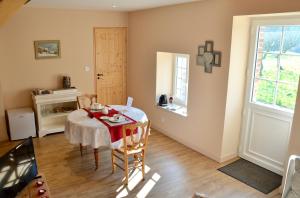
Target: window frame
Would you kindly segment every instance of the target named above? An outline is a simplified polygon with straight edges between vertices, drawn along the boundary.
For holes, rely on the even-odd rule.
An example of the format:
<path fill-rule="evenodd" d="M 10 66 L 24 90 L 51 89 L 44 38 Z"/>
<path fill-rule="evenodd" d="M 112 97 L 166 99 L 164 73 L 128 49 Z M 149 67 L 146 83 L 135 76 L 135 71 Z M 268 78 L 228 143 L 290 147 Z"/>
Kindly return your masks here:
<path fill-rule="evenodd" d="M 250 90 L 246 95 L 246 99 L 249 103 L 261 106 L 263 106 L 289 113 L 293 113 L 295 111 L 290 109 L 276 105 L 276 101 L 273 97 L 273 104 L 268 104 L 261 102 L 253 100 L 254 90 L 254 85 L 255 79 L 261 79 L 256 77 L 255 73 L 258 48 L 259 30 L 260 26 L 294 26 L 292 25 L 299 26 L 300 24 L 300 18 L 297 18 L 289 16 L 283 16 L 285 17 L 277 18 L 269 18 L 271 17 L 259 18 L 254 17 L 250 20 L 251 26 L 251 31 L 249 41 L 250 42 L 249 46 L 250 54 L 249 59 L 250 65 L 247 70 L 247 76 L 251 75 L 251 77 L 247 79 L 250 79 L 250 83 L 247 86 L 249 91 Z M 279 75 L 277 75 L 276 82 L 276 88 L 278 84 L 279 83 L 283 83 L 294 84 L 290 82 L 278 81 Z M 273 80 L 267 79 L 267 81 L 271 82 L 275 82 Z M 280 51 L 279 54 L 283 53 L 282 52 L 280 47 Z M 277 95 L 277 89 L 275 94 L 273 95 Z M 266 79 L 261 78 L 263 79 L 261 80 L 266 80 Z M 274 104 L 273 106 L 274 102 L 275 100 L 275 106 Z M 284 54 L 287 55 L 289 54 Z"/>
<path fill-rule="evenodd" d="M 173 91 L 173 96 L 174 104 L 178 104 L 176 105 L 187 107 L 188 97 L 189 73 L 189 55 L 183 54 L 175 54 L 173 59 L 174 63 L 173 70 L 173 87 L 172 85 Z M 185 101 L 181 100 L 181 99 L 176 97 L 177 83 L 177 65 L 178 57 L 182 57 L 186 58 L 187 62 L 186 75 L 186 83 L 185 81 L 186 87 L 186 94 Z"/>
<path fill-rule="evenodd" d="M 258 73 L 254 72 L 253 84 L 256 80 L 260 81 L 264 81 L 267 82 L 274 83 L 275 88 L 274 90 L 272 102 L 271 104 L 267 103 L 269 105 L 281 108 L 288 109 L 290 109 L 289 108 L 278 105 L 277 102 L 279 91 L 279 86 L 284 84 L 292 86 L 297 86 L 297 82 L 291 82 L 283 80 L 280 79 L 281 69 L 280 70 L 281 64 L 281 59 L 285 56 L 293 56 L 300 57 L 300 55 L 285 53 L 284 53 L 283 49 L 285 38 L 285 28 L 292 26 L 297 26 L 295 25 L 262 25 L 258 26 L 258 35 L 260 32 L 262 27 L 272 26 L 277 27 L 281 29 L 280 36 L 281 37 L 280 48 L 278 52 L 273 52 L 259 51 L 257 47 L 255 52 L 256 56 L 255 64 L 254 68 L 256 72 L 257 62 L 258 57 L 257 59 L 258 54 L 267 55 L 275 55 L 276 57 L 276 62 L 277 60 L 276 67 L 277 71 L 275 79 L 270 79 L 262 77 L 255 75 Z M 254 103 L 262 103 L 264 102 L 257 101 L 254 92 L 251 97 L 251 101 Z M 258 46 L 259 41 L 259 35 L 258 38 L 255 45 Z M 253 89 L 255 89 L 255 85 L 253 85 Z M 296 25 L 299 26 L 300 28 L 300 25 Z"/>

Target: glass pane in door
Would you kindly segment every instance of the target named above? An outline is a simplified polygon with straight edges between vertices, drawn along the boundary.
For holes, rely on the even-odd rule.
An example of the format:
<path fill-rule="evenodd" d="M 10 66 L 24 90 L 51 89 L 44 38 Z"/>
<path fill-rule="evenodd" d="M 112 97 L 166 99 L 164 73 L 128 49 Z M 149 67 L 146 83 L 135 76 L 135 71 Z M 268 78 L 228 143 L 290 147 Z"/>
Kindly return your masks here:
<path fill-rule="evenodd" d="M 300 55 L 300 26 L 287 26 L 285 27 L 284 28 L 284 34 L 283 49 L 283 53 L 293 54 L 296 55 Z"/>
<path fill-rule="evenodd" d="M 275 93 L 275 88 L 276 84 L 274 82 L 266 80 L 262 80 L 256 79 L 254 84 L 253 97 L 254 102 L 260 102 L 266 104 L 273 104 Z"/>
<path fill-rule="evenodd" d="M 290 55 L 281 55 L 280 58 L 280 75 L 279 80 L 282 81 L 293 83 L 298 83 L 300 71 L 300 56 Z"/>
<path fill-rule="evenodd" d="M 292 110 L 294 109 L 295 105 L 295 103 L 297 95 L 297 88 L 298 88 L 297 84 L 296 84 L 278 83 L 278 87 L 276 103 L 277 106 L 285 108 Z"/>
<path fill-rule="evenodd" d="M 272 108 L 283 108 L 287 110 L 294 110 L 297 93 L 300 70 L 300 26 L 260 26 L 258 29 L 258 34 L 255 65 L 253 80 L 252 97 L 252 103 L 265 104 Z"/>
<path fill-rule="evenodd" d="M 262 79 L 275 80 L 277 79 L 278 71 L 278 55 L 276 54 L 261 53 L 257 53 L 256 64 L 255 77 L 258 78 Z"/>
<path fill-rule="evenodd" d="M 260 26 L 259 33 L 258 51 L 268 52 L 279 53 L 280 51 L 282 35 L 282 26 Z"/>

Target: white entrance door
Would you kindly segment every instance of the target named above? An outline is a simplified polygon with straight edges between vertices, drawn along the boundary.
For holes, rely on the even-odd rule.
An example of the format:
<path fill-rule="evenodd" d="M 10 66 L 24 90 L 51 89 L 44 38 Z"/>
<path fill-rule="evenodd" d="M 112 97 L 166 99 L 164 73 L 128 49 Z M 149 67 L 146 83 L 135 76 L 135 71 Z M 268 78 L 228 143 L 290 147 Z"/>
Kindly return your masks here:
<path fill-rule="evenodd" d="M 286 158 L 293 117 L 293 113 L 297 94 L 298 82 L 300 71 L 300 26 L 294 25 L 278 25 L 260 24 L 253 24 L 251 48 L 248 75 L 248 79 L 243 117 L 244 115 L 240 149 L 240 156 L 243 158 L 279 174 L 283 174 L 284 161 Z"/>

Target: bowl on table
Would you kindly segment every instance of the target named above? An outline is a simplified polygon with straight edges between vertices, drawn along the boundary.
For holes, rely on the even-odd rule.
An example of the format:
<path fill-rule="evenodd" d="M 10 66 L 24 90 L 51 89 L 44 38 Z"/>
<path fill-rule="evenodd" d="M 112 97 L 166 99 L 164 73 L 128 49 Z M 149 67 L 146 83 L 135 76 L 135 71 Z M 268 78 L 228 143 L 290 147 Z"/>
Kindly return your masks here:
<path fill-rule="evenodd" d="M 108 107 L 103 107 L 105 108 L 102 108 L 101 112 L 106 115 L 110 112 L 109 111 Z"/>
<path fill-rule="evenodd" d="M 98 103 L 93 103 L 91 106 L 91 110 L 94 111 L 99 111 L 103 109 L 104 107 L 102 104 Z"/>

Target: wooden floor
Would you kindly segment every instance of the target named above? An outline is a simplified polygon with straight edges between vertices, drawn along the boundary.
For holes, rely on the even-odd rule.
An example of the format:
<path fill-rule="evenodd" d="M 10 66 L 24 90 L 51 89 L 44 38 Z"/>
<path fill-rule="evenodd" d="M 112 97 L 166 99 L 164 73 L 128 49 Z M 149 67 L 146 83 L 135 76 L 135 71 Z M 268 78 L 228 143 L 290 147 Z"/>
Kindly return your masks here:
<path fill-rule="evenodd" d="M 84 153 L 83 157 L 80 156 L 79 146 L 69 144 L 62 133 L 48 136 L 40 139 L 36 138 L 34 142 L 39 171 L 46 176 L 51 193 L 54 198 L 81 197 L 101 197 L 105 198 L 114 197 L 153 197 L 162 198 L 172 197 L 179 198 L 192 197 L 194 192 L 199 192 L 207 194 L 211 198 L 235 198 L 268 197 L 279 198 L 278 189 L 267 196 L 248 186 L 216 170 L 224 164 L 220 164 L 184 146 L 156 131 L 153 131 L 149 139 L 148 155 L 146 156 L 147 172 L 145 181 L 141 181 L 141 172 L 135 171 L 131 176 L 128 187 L 124 187 L 121 183 L 123 177 L 123 173 L 119 168 L 113 176 L 111 173 L 111 159 L 109 150 L 102 150 L 100 153 L 100 167 L 96 172 L 94 168 L 93 148 L 88 148 Z M 15 143 L 2 143 L 0 146 L 0 155 Z"/>

